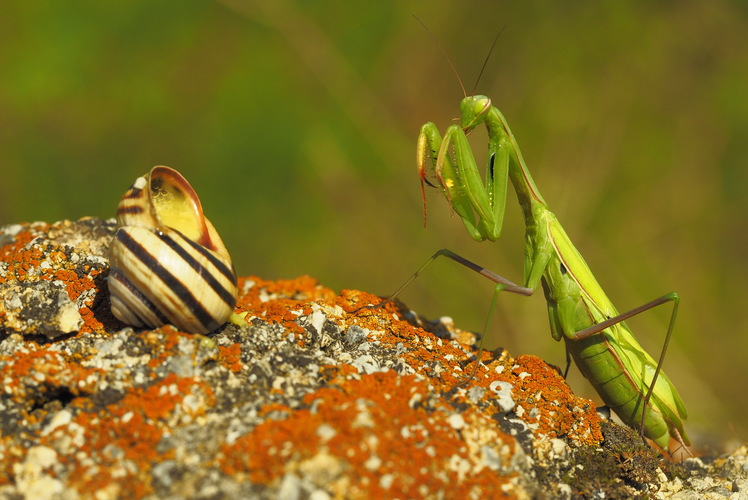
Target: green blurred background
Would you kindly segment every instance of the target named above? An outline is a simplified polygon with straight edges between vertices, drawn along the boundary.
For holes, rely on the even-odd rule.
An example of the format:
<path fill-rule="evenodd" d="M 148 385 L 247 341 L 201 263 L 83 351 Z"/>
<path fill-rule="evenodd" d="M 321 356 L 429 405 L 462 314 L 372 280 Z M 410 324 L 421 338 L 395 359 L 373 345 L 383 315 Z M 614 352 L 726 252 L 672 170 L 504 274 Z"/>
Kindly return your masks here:
<path fill-rule="evenodd" d="M 626 310 L 674 289 L 681 293 L 683 304 L 665 368 L 689 407 L 689 432 L 702 444 L 710 436 L 736 440 L 746 439 L 748 320 L 743 314 L 748 298 L 748 196 L 748 8 L 744 2 L 522 2 L 410 1 L 347 2 L 136 0 L 125 2 L 4 1 L 0 25 L 0 224 L 93 216 L 112 217 L 119 198 L 136 177 L 159 163 L 175 167 L 190 180 L 234 257 L 237 273 L 271 279 L 310 274 L 332 289 L 356 288 L 387 296 L 436 249 L 446 246 L 518 282 L 522 277 L 524 229 L 513 193 L 501 242 L 474 243 L 435 190 L 429 193 L 429 228 L 425 232 L 414 158 L 418 126 L 430 119 L 444 129 L 458 113 L 460 86 L 433 41 L 411 15 L 416 13 L 442 43 L 470 91 L 495 34 L 505 28 L 478 88 L 506 114 L 540 189 L 619 310 Z M 440 262 L 401 296 L 409 306 L 428 316 L 451 315 L 460 327 L 481 330 L 493 285 L 454 264 Z M 565 349 L 551 339 L 543 295 L 530 298 L 502 296 L 488 339 L 515 354 L 533 353 L 562 366 Z M 643 345 L 657 357 L 670 310 L 661 309 L 630 321 Z M 569 383 L 580 394 L 596 397 L 575 369 Z M 477 132 L 471 139 L 483 163 L 485 137 Z"/>

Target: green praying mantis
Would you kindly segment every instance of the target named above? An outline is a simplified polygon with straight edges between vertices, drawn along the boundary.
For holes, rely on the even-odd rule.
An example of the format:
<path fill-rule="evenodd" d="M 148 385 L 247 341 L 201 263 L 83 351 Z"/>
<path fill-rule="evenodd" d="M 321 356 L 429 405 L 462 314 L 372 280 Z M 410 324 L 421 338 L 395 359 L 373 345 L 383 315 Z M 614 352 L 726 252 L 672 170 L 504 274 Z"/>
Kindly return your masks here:
<path fill-rule="evenodd" d="M 496 282 L 491 311 L 499 292 L 504 291 L 530 296 L 541 284 L 547 301 L 552 336 L 557 341 L 565 339 L 568 364 L 570 355 L 606 404 L 629 426 L 640 429 L 640 435 L 651 439 L 661 448 L 668 450 L 671 437 L 685 448 L 689 443 L 683 424 L 687 416 L 686 409 L 676 389 L 661 369 L 677 315 L 679 295 L 672 292 L 622 314 L 619 313 L 596 280 L 586 263 L 541 195 L 528 169 L 516 140 L 501 112 L 483 95 L 467 95 L 463 86 L 460 125 L 450 125 L 443 137 L 431 121 L 422 126 L 417 144 L 417 164 L 422 186 L 425 213 L 425 185 L 440 188 L 454 212 L 459 215 L 471 237 L 477 241 L 496 241 L 501 233 L 509 178 L 513 186 L 524 216 L 526 229 L 524 273 L 524 286 L 520 286 L 446 249 L 438 251 L 402 286 L 389 298 L 394 298 L 436 258 L 445 256 Z M 668 302 L 674 304 L 661 355 L 657 362 L 642 348 L 625 322 L 629 318 Z M 479 171 L 466 136 L 483 123 L 488 133 L 488 159 L 484 182 Z M 426 179 L 430 169 L 435 174 L 437 185 Z"/>

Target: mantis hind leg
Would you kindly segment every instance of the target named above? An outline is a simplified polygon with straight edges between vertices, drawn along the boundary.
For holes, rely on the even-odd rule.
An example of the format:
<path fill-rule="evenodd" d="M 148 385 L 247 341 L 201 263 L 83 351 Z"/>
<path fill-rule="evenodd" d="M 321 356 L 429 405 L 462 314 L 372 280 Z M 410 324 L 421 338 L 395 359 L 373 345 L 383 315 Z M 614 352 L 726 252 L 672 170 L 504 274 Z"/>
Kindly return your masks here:
<path fill-rule="evenodd" d="M 409 285 L 432 263 L 440 256 L 446 257 L 466 267 L 496 283 L 504 290 L 522 295 L 529 296 L 533 293 L 532 289 L 520 286 L 480 265 L 472 262 L 446 248 L 438 251 L 434 254 L 402 285 L 381 304 L 385 304 L 393 300 Z"/>
<path fill-rule="evenodd" d="M 644 428 L 646 412 L 649 401 L 655 388 L 658 377 L 662 370 L 662 366 L 674 327 L 679 305 L 680 298 L 677 292 L 671 292 L 638 307 L 602 322 L 577 332 L 569 338 L 573 340 L 578 340 L 586 338 L 599 333 L 608 328 L 627 319 L 653 308 L 668 302 L 673 302 L 673 307 L 669 324 L 666 335 L 656 368 L 643 401 L 642 415 L 640 427 L 640 435 L 644 441 Z M 678 434 L 680 444 L 685 447 L 682 437 Z"/>
<path fill-rule="evenodd" d="M 566 366 L 564 370 L 563 375 L 564 380 L 566 380 L 571 366 L 572 360 L 571 354 L 567 345 L 564 343 L 565 347 L 566 357 Z"/>

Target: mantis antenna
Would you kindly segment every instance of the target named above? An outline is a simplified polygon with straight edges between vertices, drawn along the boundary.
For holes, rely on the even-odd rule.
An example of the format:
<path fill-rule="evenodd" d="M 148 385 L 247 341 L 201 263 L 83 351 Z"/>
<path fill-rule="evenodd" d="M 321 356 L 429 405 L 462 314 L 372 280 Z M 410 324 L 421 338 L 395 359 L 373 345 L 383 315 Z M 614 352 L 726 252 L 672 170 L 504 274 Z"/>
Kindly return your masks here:
<path fill-rule="evenodd" d="M 458 81 L 463 92 L 463 96 L 467 97 L 466 91 L 461 79 L 452 62 L 441 45 L 438 40 L 421 19 L 414 14 L 413 16 L 424 28 L 435 43 L 444 57 L 447 61 Z M 477 81 L 476 84 L 477 87 Z"/>
<path fill-rule="evenodd" d="M 502 33 L 506 27 L 506 24 L 497 34 L 486 57 L 473 89 L 471 95 L 475 95 L 476 90 L 482 76 L 492 53 L 495 47 L 499 37 Z"/>

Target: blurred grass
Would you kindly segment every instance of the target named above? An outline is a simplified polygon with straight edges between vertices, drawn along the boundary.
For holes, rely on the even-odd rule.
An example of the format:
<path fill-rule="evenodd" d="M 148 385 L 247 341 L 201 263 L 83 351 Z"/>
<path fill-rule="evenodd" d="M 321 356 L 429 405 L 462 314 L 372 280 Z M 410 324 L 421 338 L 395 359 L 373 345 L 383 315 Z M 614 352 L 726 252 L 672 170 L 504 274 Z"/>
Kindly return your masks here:
<path fill-rule="evenodd" d="M 362 3 L 224 0 L 220 1 L 36 2 L 6 1 L 0 23 L 0 223 L 112 215 L 119 198 L 136 177 L 158 163 L 176 167 L 190 180 L 233 255 L 238 273 L 273 278 L 310 274 L 332 288 L 358 288 L 387 295 L 437 248 L 448 247 L 512 279 L 521 280 L 524 229 L 512 194 L 503 239 L 497 244 L 472 242 L 436 192 L 429 193 L 429 231 L 422 229 L 421 196 L 413 163 L 418 126 L 431 119 L 444 129 L 458 113 L 460 88 L 436 46 L 410 14 L 418 14 L 445 47 L 470 90 L 496 31 L 506 26 L 478 89 L 505 113 L 544 196 L 620 310 L 628 309 L 674 289 L 682 295 L 682 305 L 666 369 L 689 407 L 689 431 L 746 440 L 748 321 L 741 313 L 748 301 L 748 168 L 748 9 L 740 1 L 591 4 L 441 2 L 438 8 L 426 1 Z M 493 286 L 448 263 L 439 263 L 402 296 L 410 306 L 429 316 L 449 313 L 462 327 L 481 330 Z M 489 339 L 516 354 L 530 352 L 562 366 L 563 348 L 551 340 L 543 298 L 502 297 Z M 662 310 L 631 322 L 644 346 L 657 357 L 669 312 Z M 595 394 L 572 369 L 571 386 L 590 397 Z M 482 163 L 483 136 L 471 138 Z"/>

